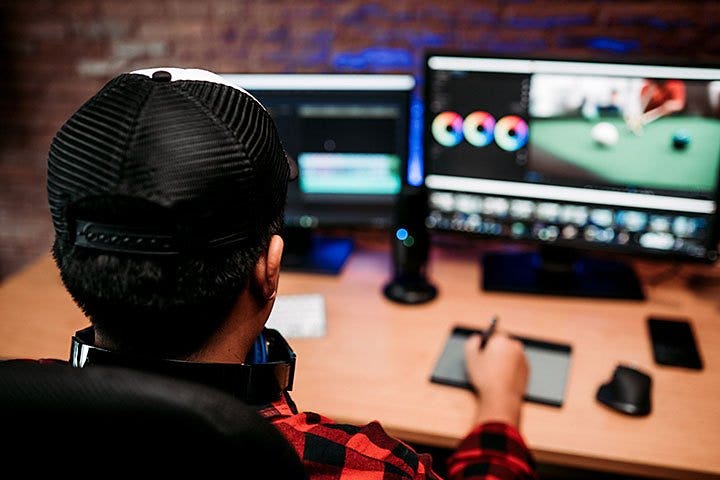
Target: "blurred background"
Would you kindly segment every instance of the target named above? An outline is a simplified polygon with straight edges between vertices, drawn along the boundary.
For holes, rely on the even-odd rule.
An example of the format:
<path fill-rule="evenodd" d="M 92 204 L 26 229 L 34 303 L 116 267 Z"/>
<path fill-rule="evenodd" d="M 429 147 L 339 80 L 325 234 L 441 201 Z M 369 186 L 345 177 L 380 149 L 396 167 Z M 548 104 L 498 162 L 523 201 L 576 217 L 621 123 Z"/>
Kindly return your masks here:
<path fill-rule="evenodd" d="M 422 90 L 422 66 L 425 49 L 443 49 L 506 54 L 533 53 L 592 59 L 637 57 L 672 62 L 695 61 L 720 64 L 720 3 L 715 0 L 697 1 L 635 0 L 502 0 L 472 1 L 446 0 L 435 2 L 403 0 L 351 1 L 313 0 L 150 0 L 0 0 L 0 195 L 0 281 L 49 250 L 52 240 L 52 228 L 46 203 L 46 156 L 52 137 L 67 117 L 108 80 L 120 72 L 155 66 L 199 67 L 219 72 L 395 72 L 416 74 Z"/>

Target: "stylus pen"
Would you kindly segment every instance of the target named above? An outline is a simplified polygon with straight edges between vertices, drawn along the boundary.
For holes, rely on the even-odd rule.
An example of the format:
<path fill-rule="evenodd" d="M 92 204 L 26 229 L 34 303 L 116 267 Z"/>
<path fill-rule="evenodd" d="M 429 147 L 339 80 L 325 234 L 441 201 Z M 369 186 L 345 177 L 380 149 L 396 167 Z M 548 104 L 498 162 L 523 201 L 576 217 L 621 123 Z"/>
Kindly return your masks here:
<path fill-rule="evenodd" d="M 487 343 L 490 338 L 495 332 L 498 319 L 497 316 L 493 316 L 487 329 L 483 332 L 481 340 L 480 349 L 484 349 Z"/>

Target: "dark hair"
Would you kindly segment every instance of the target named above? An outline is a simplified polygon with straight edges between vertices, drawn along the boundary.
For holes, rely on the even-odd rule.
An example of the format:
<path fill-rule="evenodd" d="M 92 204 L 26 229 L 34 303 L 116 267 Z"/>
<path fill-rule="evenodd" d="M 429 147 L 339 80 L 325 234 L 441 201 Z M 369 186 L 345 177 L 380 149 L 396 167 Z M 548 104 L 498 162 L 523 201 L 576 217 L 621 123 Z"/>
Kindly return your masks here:
<path fill-rule="evenodd" d="M 186 253 L 168 257 L 104 252 L 78 247 L 57 235 L 53 247 L 53 255 L 58 266 L 65 287 L 98 331 L 111 341 L 114 349 L 166 358 L 185 358 L 199 349 L 220 326 L 237 300 L 238 294 L 247 286 L 249 277 L 261 254 L 267 247 L 271 236 L 280 232 L 283 222 L 284 202 L 279 212 L 268 212 L 266 227 L 259 232 L 253 245 L 242 248 Z M 94 216 L 104 220 L 122 222 L 129 218 L 136 222 L 156 223 L 167 217 L 167 212 L 145 201 L 115 198 L 111 201 L 98 197 L 86 200 L 73 208 L 73 214 L 92 220 Z"/>

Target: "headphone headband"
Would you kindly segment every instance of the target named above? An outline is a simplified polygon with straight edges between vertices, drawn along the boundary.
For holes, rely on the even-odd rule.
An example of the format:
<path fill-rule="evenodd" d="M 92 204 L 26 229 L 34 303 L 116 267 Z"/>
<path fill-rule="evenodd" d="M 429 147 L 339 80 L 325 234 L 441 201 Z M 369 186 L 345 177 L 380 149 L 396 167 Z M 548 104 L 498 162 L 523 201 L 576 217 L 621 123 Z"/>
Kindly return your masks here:
<path fill-rule="evenodd" d="M 111 365 L 153 372 L 200 383 L 223 390 L 230 393 L 249 404 L 265 404 L 277 400 L 283 392 L 292 390 L 294 375 L 296 355 L 287 342 L 277 330 L 265 328 L 263 334 L 267 348 L 267 362 L 254 364 L 206 363 L 167 359 L 159 359 L 136 355 L 127 355 L 94 346 L 94 330 L 92 326 L 76 332 L 72 339 L 70 362 L 72 366 L 80 368 L 96 365 Z"/>

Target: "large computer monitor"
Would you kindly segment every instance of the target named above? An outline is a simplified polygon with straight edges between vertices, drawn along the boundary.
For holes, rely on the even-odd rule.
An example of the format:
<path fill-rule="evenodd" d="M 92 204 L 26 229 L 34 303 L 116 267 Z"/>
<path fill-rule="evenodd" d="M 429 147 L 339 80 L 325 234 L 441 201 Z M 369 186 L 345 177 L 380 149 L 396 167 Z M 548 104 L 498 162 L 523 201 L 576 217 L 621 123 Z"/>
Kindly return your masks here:
<path fill-rule="evenodd" d="M 296 160 L 299 170 L 298 181 L 289 184 L 285 226 L 286 250 L 283 261 L 283 268 L 323 273 L 338 273 L 352 249 L 353 240 L 326 234 L 328 230 L 388 229 L 392 221 L 394 200 L 406 178 L 408 150 L 410 103 L 415 81 L 413 76 L 398 74 L 225 74 L 224 76 L 247 90 L 266 106 L 275 122 L 286 151 Z"/>
<path fill-rule="evenodd" d="M 720 67 L 526 58 L 501 58 L 479 55 L 431 53 L 426 56 L 426 76 L 424 130 L 424 175 L 429 194 L 428 227 L 435 231 L 453 231 L 541 246 L 530 253 L 494 253 L 483 256 L 483 285 L 485 289 L 618 298 L 643 298 L 642 288 L 623 255 L 591 255 L 592 251 L 714 262 L 717 257 L 717 200 L 720 151 Z"/>

